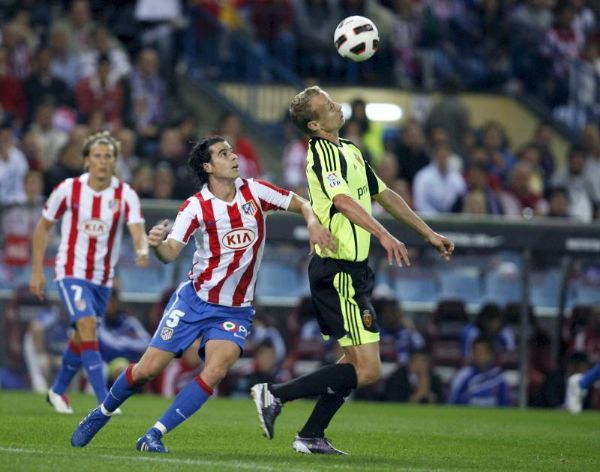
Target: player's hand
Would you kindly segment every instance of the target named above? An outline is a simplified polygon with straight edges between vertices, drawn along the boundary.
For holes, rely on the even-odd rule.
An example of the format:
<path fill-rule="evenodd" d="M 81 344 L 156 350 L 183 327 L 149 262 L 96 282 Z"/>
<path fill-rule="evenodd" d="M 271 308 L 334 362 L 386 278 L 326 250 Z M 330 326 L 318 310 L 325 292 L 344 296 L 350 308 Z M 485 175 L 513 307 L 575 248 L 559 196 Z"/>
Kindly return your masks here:
<path fill-rule="evenodd" d="M 405 244 L 398 240 L 389 233 L 387 233 L 379 238 L 380 243 L 386 251 L 389 265 L 393 265 L 394 261 L 401 267 L 405 264 L 410 267 L 410 262 L 407 250 Z"/>
<path fill-rule="evenodd" d="M 32 294 L 33 295 L 42 301 L 44 300 L 45 278 L 43 272 L 39 272 L 33 271 L 31 277 L 29 284 L 29 289 Z"/>
<path fill-rule="evenodd" d="M 136 251 L 136 254 L 135 263 L 138 268 L 144 268 L 148 266 L 149 264 L 149 256 L 148 249 L 146 248 L 144 249 L 140 249 Z"/>
<path fill-rule="evenodd" d="M 164 239 L 167 233 L 167 229 L 170 221 L 166 219 L 152 227 L 148 234 L 148 245 L 154 248 L 158 247 Z"/>
<path fill-rule="evenodd" d="M 436 249 L 445 260 L 449 260 L 454 250 L 454 243 L 450 240 L 444 236 L 434 232 L 427 238 L 427 242 Z"/>
<path fill-rule="evenodd" d="M 335 253 L 337 249 L 337 246 L 334 238 L 330 231 L 325 228 L 319 223 L 308 224 L 308 226 L 310 245 L 310 255 L 314 254 L 314 248 L 317 244 L 321 249 L 322 253 L 326 256 L 329 251 Z"/>

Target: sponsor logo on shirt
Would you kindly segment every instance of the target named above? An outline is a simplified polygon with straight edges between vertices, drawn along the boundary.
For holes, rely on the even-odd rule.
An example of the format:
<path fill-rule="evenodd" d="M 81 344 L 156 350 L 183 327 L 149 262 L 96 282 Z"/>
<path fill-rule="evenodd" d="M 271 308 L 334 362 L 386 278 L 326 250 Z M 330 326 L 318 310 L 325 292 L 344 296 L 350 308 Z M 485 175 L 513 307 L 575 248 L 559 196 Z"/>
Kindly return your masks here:
<path fill-rule="evenodd" d="M 90 219 L 80 223 L 79 230 L 82 231 L 91 237 L 98 237 L 104 235 L 108 230 L 108 225 L 101 220 L 97 219 Z"/>
<path fill-rule="evenodd" d="M 258 210 L 254 200 L 251 200 L 246 202 L 241 206 L 242 210 L 245 214 L 250 216 L 254 216 Z"/>
<path fill-rule="evenodd" d="M 223 236 L 222 241 L 223 246 L 229 249 L 235 249 L 233 250 L 243 249 L 251 245 L 256 239 L 254 231 L 244 228 L 238 228 L 228 232 Z"/>
<path fill-rule="evenodd" d="M 330 187 L 334 188 L 340 185 L 342 183 L 341 182 L 338 176 L 334 173 L 331 173 L 327 174 L 326 178 Z"/>

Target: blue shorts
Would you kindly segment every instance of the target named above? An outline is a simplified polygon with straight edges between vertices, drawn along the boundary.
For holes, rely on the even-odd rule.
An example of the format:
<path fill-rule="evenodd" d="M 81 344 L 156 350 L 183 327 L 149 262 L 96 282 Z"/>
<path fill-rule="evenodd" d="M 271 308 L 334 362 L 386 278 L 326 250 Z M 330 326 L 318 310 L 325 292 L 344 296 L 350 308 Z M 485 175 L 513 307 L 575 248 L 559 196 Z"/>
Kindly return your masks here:
<path fill-rule="evenodd" d="M 195 340 L 201 338 L 199 354 L 203 359 L 205 345 L 210 340 L 227 340 L 237 344 L 242 352 L 251 327 L 254 311 L 253 307 L 231 307 L 207 303 L 198 297 L 190 281 L 181 284 L 172 296 L 167 305 L 160 323 L 149 345 L 162 350 L 175 353 L 179 357 Z"/>
<path fill-rule="evenodd" d="M 109 298 L 111 293 L 111 288 L 91 283 L 82 279 L 74 278 L 65 278 L 56 281 L 60 297 L 69 314 L 72 325 L 82 318 L 93 316 L 100 318 L 104 316 Z"/>

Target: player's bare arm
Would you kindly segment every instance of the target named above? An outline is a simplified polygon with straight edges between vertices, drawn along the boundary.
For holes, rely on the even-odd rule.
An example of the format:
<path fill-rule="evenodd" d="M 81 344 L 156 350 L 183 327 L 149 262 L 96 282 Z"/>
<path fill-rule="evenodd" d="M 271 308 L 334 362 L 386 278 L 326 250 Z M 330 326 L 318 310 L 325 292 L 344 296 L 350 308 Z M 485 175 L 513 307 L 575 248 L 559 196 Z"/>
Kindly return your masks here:
<path fill-rule="evenodd" d="M 137 267 L 146 267 L 149 262 L 149 258 L 148 241 L 146 236 L 144 223 L 133 223 L 128 225 L 128 227 L 136 254 L 136 258 L 135 260 Z"/>
<path fill-rule="evenodd" d="M 32 239 L 32 273 L 29 285 L 30 292 L 42 301 L 44 297 L 45 279 L 43 272 L 43 261 L 47 245 L 49 233 L 55 223 L 42 217 L 38 222 L 34 231 Z"/>
<path fill-rule="evenodd" d="M 327 255 L 328 251 L 336 252 L 336 243 L 333 236 L 330 231 L 323 227 L 310 206 L 310 202 L 295 194 L 294 193 L 287 211 L 302 214 L 305 219 L 309 233 L 310 245 L 310 254 L 313 254 L 315 245 L 318 245 L 322 250 L 324 255 Z"/>
<path fill-rule="evenodd" d="M 402 197 L 389 188 L 374 196 L 375 200 L 392 216 L 397 220 L 408 225 L 419 234 L 448 261 L 454 249 L 454 243 L 444 236 L 437 233 L 430 228 L 408 205 Z"/>
<path fill-rule="evenodd" d="M 176 259 L 185 245 L 173 239 L 164 239 L 168 230 L 169 220 L 164 220 L 155 226 L 149 231 L 147 240 L 149 245 L 154 251 L 156 255 L 161 262 L 168 263 Z"/>
<path fill-rule="evenodd" d="M 410 267 L 410 262 L 406 246 L 392 235 L 355 200 L 350 195 L 340 194 L 333 197 L 333 201 L 335 208 L 347 217 L 351 222 L 361 227 L 375 236 L 387 253 L 388 263 L 391 264 L 395 261 L 401 267 L 405 264 Z"/>

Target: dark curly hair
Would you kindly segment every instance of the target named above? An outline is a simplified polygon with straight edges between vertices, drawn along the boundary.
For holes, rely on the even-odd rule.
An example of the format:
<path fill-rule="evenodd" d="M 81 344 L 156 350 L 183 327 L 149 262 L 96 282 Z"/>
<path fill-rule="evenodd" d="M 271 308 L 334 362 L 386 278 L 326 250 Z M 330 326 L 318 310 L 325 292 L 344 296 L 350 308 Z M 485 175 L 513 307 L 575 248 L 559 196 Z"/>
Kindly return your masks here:
<path fill-rule="evenodd" d="M 210 147 L 215 144 L 221 142 L 225 142 L 225 138 L 218 136 L 211 136 L 195 144 L 188 158 L 188 165 L 200 182 L 201 186 L 208 182 L 209 175 L 205 170 L 203 164 L 210 162 L 211 158 Z"/>

